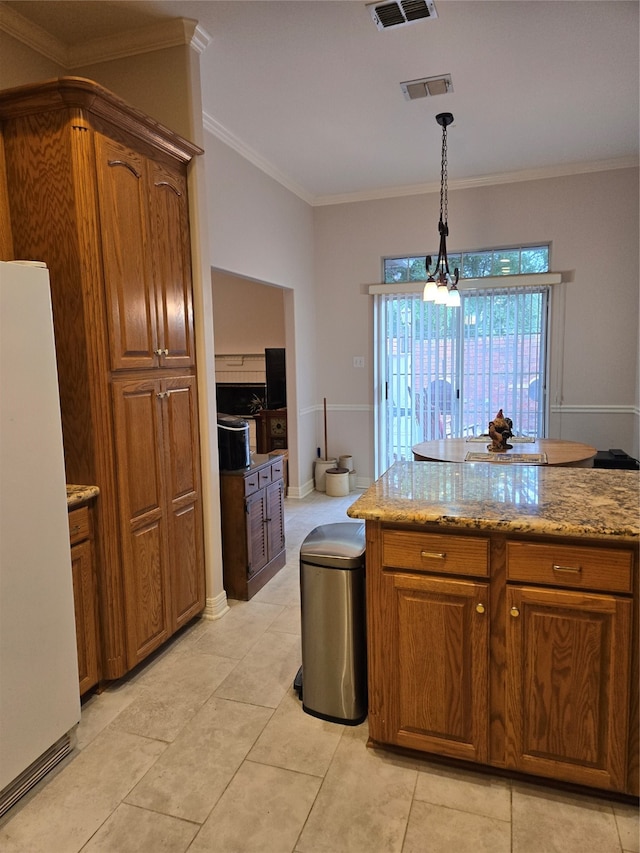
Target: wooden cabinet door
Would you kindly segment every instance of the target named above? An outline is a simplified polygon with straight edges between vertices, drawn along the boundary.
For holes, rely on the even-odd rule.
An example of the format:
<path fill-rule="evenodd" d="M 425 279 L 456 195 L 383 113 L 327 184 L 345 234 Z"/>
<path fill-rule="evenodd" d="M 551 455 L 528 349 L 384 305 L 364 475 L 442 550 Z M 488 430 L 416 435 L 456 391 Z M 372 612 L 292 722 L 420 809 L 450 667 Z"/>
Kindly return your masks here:
<path fill-rule="evenodd" d="M 161 386 L 163 440 L 166 468 L 166 491 L 167 509 L 172 626 L 174 630 L 184 624 L 204 608 L 205 596 L 203 529 L 200 475 L 200 458 L 198 434 L 198 418 L 195 376 L 182 376 L 163 380 Z"/>
<path fill-rule="evenodd" d="M 155 286 L 157 318 L 159 334 L 160 364 L 166 367 L 188 367 L 195 362 L 193 321 L 192 286 L 188 207 L 186 177 L 180 171 L 156 162 L 150 162 L 150 214 L 152 255 Z"/>
<path fill-rule="evenodd" d="M 114 381 L 113 387 L 117 477 L 123 563 L 125 619 L 129 668 L 133 666 L 166 640 L 171 635 L 170 592 L 167 564 L 168 538 L 164 493 L 165 464 L 162 428 L 162 405 L 165 401 L 159 380 Z"/>
<path fill-rule="evenodd" d="M 383 712 L 374 714 L 372 738 L 406 747 L 479 762 L 486 761 L 488 745 L 488 709 L 489 593 L 488 583 L 390 572 L 383 580 L 385 600 L 379 603 L 383 613 L 379 627 L 384 628 L 371 652 L 375 657 L 375 671 L 385 673 L 382 702 Z"/>
<path fill-rule="evenodd" d="M 79 683 L 79 691 L 81 696 L 99 681 L 98 663 L 96 590 L 91 541 L 86 540 L 71 547 L 71 557 L 77 644 Z"/>
<path fill-rule="evenodd" d="M 268 545 L 268 561 L 272 559 L 283 550 L 285 546 L 284 523 L 284 481 L 281 479 L 266 488 L 266 514 Z"/>
<path fill-rule="evenodd" d="M 269 559 L 267 531 L 265 520 L 268 516 L 267 511 L 267 491 L 266 486 L 245 499 L 247 550 L 247 573 L 248 577 L 252 576 L 266 565 Z"/>
<path fill-rule="evenodd" d="M 147 171 L 147 161 L 144 156 L 115 140 L 95 134 L 99 211 L 112 369 L 147 368 L 158 365 L 158 341 L 154 286 L 151 265 L 149 261 Z"/>
<path fill-rule="evenodd" d="M 548 590 L 514 586 L 507 589 L 507 765 L 524 772 L 607 789 L 624 790 L 626 779 L 626 752 L 629 698 L 629 659 L 632 601 L 615 596 Z"/>

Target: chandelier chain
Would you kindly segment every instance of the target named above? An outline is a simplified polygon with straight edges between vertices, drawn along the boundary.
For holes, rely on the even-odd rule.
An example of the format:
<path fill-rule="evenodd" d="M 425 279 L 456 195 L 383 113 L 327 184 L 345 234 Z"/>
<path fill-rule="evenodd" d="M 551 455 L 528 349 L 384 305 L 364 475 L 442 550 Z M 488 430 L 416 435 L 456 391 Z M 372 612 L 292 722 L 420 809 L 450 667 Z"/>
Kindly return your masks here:
<path fill-rule="evenodd" d="M 447 184 L 448 180 L 447 161 L 447 128 L 445 124 L 443 127 L 442 142 L 441 178 L 440 209 L 440 219 L 445 225 L 448 221 L 448 201 Z"/>

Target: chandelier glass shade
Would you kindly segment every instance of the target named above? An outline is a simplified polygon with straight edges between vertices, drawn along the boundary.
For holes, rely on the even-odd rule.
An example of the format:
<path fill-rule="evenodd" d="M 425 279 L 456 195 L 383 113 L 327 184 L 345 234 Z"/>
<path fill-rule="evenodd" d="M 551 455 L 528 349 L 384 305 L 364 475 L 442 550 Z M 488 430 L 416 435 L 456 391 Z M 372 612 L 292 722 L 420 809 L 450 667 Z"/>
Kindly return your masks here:
<path fill-rule="evenodd" d="M 448 223 L 447 148 L 447 127 L 455 120 L 451 113 L 441 113 L 436 116 L 436 120 L 442 128 L 442 147 L 440 201 L 440 217 L 438 227 L 440 239 L 438 257 L 433 271 L 431 270 L 432 260 L 431 255 L 425 258 L 427 278 L 423 292 L 423 301 L 430 301 L 450 307 L 460 307 L 460 296 L 457 286 L 459 279 L 459 271 L 456 266 L 452 277 L 449 268 L 446 240 L 449 234 Z"/>

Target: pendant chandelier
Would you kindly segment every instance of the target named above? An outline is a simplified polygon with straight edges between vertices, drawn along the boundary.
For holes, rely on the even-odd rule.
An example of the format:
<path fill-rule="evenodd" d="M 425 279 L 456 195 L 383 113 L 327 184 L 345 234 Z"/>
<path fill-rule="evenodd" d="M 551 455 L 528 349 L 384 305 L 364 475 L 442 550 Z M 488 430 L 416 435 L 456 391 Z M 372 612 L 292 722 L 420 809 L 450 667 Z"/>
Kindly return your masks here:
<path fill-rule="evenodd" d="M 449 232 L 448 227 L 447 152 L 447 128 L 454 120 L 452 113 L 441 113 L 436 116 L 436 121 L 442 128 L 441 186 L 440 191 L 440 216 L 438 228 L 440 237 L 438 257 L 433 272 L 431 270 L 432 256 L 426 256 L 426 265 L 427 279 L 423 293 L 423 300 L 452 307 L 460 307 L 460 296 L 457 286 L 459 279 L 459 271 L 457 266 L 454 270 L 454 277 L 450 274 L 446 243 Z"/>

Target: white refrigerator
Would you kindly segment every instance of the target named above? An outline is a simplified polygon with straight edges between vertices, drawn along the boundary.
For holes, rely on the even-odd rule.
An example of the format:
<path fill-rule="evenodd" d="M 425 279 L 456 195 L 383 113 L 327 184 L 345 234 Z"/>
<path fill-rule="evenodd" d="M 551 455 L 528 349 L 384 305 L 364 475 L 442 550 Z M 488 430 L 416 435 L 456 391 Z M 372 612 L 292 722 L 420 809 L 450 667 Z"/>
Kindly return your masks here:
<path fill-rule="evenodd" d="M 71 750 L 71 732 L 80 718 L 80 711 L 73 592 L 59 395 L 48 271 L 44 265 L 31 262 L 0 262 L 0 815 Z"/>

